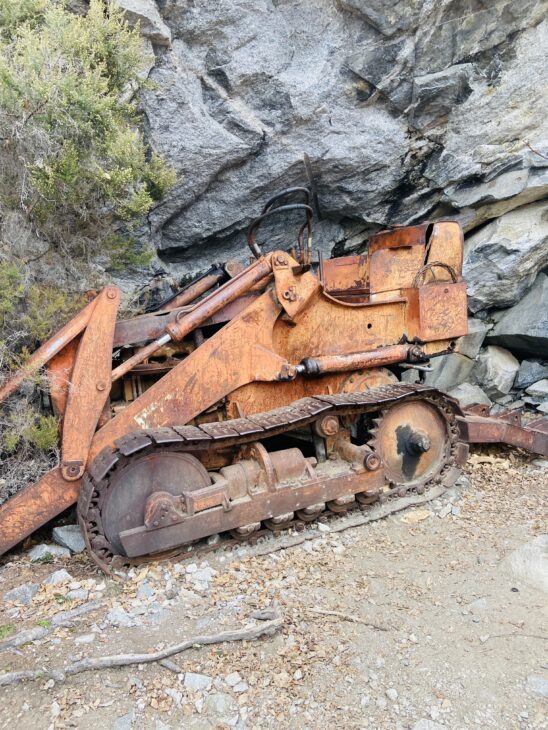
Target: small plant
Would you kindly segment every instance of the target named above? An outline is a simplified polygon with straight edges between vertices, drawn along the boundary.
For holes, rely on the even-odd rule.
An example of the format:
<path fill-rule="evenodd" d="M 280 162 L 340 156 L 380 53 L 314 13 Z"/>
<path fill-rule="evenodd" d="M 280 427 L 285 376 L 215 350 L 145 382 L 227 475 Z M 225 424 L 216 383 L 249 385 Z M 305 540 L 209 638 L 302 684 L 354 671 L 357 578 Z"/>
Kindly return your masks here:
<path fill-rule="evenodd" d="M 49 620 L 45 619 L 41 619 L 37 621 L 36 620 L 36 625 L 47 629 L 51 628 L 51 623 Z"/>
<path fill-rule="evenodd" d="M 157 154 L 147 149 L 139 125 L 140 120 L 131 92 L 143 85 L 141 74 L 149 59 L 143 53 L 138 29 L 130 29 L 117 3 L 101 0 L 90 0 L 88 12 L 83 16 L 72 13 L 61 0 L 0 0 L 0 135 L 3 139 L 4 183 L 1 191 L 3 202 L 11 207 L 20 205 L 42 235 L 61 249 L 88 249 L 94 244 L 100 248 L 104 240 L 118 230 L 122 220 L 126 230 L 133 222 L 141 219 L 175 182 L 175 174 Z"/>
<path fill-rule="evenodd" d="M 6 624 L 0 625 L 0 640 L 2 640 L 8 637 L 14 633 L 16 628 L 15 624 L 9 623 L 10 624 Z"/>

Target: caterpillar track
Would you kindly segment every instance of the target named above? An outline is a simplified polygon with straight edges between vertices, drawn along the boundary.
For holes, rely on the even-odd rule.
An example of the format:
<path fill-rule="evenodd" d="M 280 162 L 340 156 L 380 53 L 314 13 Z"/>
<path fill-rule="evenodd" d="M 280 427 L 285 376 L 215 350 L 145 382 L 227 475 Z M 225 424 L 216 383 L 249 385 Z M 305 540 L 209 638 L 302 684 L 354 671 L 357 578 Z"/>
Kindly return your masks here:
<path fill-rule="evenodd" d="M 121 563 L 188 546 L 216 533 L 229 533 L 234 540 L 249 539 L 266 529 L 275 532 L 320 518 L 326 511 L 335 513 L 403 497 L 411 493 L 422 494 L 435 484 L 450 485 L 456 481 L 469 450 L 460 434 L 459 407 L 455 401 L 429 386 L 397 383 L 356 393 L 307 397 L 287 406 L 244 418 L 192 426 L 140 430 L 129 433 L 104 449 L 91 464 L 84 476 L 78 504 L 78 514 L 90 555 L 103 571 L 108 572 Z"/>

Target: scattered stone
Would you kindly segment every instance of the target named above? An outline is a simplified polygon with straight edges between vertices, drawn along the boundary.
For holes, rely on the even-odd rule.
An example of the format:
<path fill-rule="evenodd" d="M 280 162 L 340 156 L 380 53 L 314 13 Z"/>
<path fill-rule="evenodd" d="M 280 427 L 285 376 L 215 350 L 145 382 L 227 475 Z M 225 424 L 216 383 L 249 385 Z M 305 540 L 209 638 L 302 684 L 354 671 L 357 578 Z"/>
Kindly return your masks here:
<path fill-rule="evenodd" d="M 71 554 L 69 549 L 61 546 L 50 544 L 40 544 L 33 547 L 28 554 L 31 562 L 46 562 L 58 557 L 70 557 Z"/>
<path fill-rule="evenodd" d="M 116 627 L 123 627 L 125 628 L 137 625 L 135 618 L 128 613 L 123 607 L 115 607 L 108 612 L 106 616 L 106 621 Z"/>
<path fill-rule="evenodd" d="M 536 466 L 544 469 L 548 469 L 548 460 L 539 458 L 540 459 L 533 459 L 532 464 Z"/>
<path fill-rule="evenodd" d="M 172 600 L 176 598 L 179 594 L 180 590 L 178 586 L 172 584 L 168 587 L 166 588 L 165 592 L 165 596 L 167 600 Z"/>
<path fill-rule="evenodd" d="M 449 391 L 449 395 L 457 399 L 462 407 L 474 404 L 482 404 L 490 406 L 492 405 L 492 401 L 479 386 L 466 382 L 464 382 Z"/>
<path fill-rule="evenodd" d="M 426 384 L 434 386 L 442 390 L 449 390 L 468 380 L 475 365 L 475 361 L 467 356 L 457 353 L 452 353 L 438 357 L 432 359 L 431 363 L 432 371 L 427 373 L 425 380 Z M 410 368 L 402 379 L 414 382 L 417 373 Z"/>
<path fill-rule="evenodd" d="M 531 693 L 548 699 L 548 678 L 537 675 L 531 675 L 527 677 L 527 690 Z"/>
<path fill-rule="evenodd" d="M 490 327 L 486 323 L 479 319 L 473 318 L 468 318 L 468 330 L 467 334 L 457 340 L 456 352 L 474 361 L 479 354 L 487 333 Z"/>
<path fill-rule="evenodd" d="M 72 600 L 79 600 L 86 601 L 89 596 L 89 591 L 85 589 L 79 588 L 81 589 L 75 589 L 71 590 L 67 593 L 67 597 Z"/>
<path fill-rule="evenodd" d="M 60 545 L 70 550 L 74 553 L 80 553 L 85 551 L 85 544 L 81 529 L 77 523 L 72 525 L 67 525 L 54 527 L 52 531 L 52 538 Z"/>
<path fill-rule="evenodd" d="M 189 689 L 193 691 L 201 691 L 209 689 L 212 683 L 212 678 L 209 676 L 201 674 L 189 672 L 185 672 L 184 683 L 185 688 Z"/>
<path fill-rule="evenodd" d="M 172 698 L 174 702 L 177 707 L 181 707 L 183 696 L 182 692 L 173 688 L 166 688 L 164 691 L 167 696 Z"/>
<path fill-rule="evenodd" d="M 210 693 L 205 700 L 205 710 L 212 715 L 229 722 L 236 720 L 239 714 L 239 707 L 237 701 L 229 694 L 217 692 L 219 693 Z"/>
<path fill-rule="evenodd" d="M 241 693 L 245 692 L 249 689 L 249 685 L 244 681 L 238 683 L 234 686 L 232 688 L 235 693 Z"/>
<path fill-rule="evenodd" d="M 72 576 L 64 569 L 60 569 L 50 574 L 42 583 L 45 585 L 55 585 L 70 581 L 72 580 Z"/>
<path fill-rule="evenodd" d="M 389 700 L 393 702 L 395 702 L 396 701 L 398 697 L 398 693 L 396 689 L 394 688 L 388 688 L 385 693 Z"/>
<path fill-rule="evenodd" d="M 130 730 L 134 722 L 135 718 L 135 712 L 132 710 L 131 712 L 125 715 L 120 717 L 115 720 L 112 726 L 112 730 Z"/>
<path fill-rule="evenodd" d="M 488 604 L 486 597 L 481 597 L 465 605 L 466 609 L 472 612 L 481 611 L 486 609 Z"/>
<path fill-rule="evenodd" d="M 155 595 L 155 590 L 149 581 L 145 580 L 139 585 L 136 596 L 139 600 L 150 598 Z"/>
<path fill-rule="evenodd" d="M 442 519 L 443 519 L 449 515 L 452 511 L 452 506 L 449 502 L 441 508 L 438 513 L 438 517 Z"/>
<path fill-rule="evenodd" d="M 519 369 L 519 362 L 509 351 L 497 346 L 488 346 L 482 351 L 478 357 L 477 363 L 474 369 L 474 374 L 478 382 L 489 397 L 496 398 L 509 393 L 513 385 L 517 373 Z"/>
<path fill-rule="evenodd" d="M 85 644 L 92 643 L 95 639 L 97 634 L 93 633 L 89 633 L 87 634 L 83 634 L 79 636 L 75 637 L 74 641 L 78 644 Z"/>
<path fill-rule="evenodd" d="M 543 400 L 548 397 L 548 379 L 543 379 L 538 381 L 526 388 L 526 393 L 531 396 L 539 398 Z"/>
<path fill-rule="evenodd" d="M 451 512 L 452 516 L 458 517 L 461 513 L 461 509 L 460 506 L 454 505 L 452 505 L 451 508 Z"/>
<path fill-rule="evenodd" d="M 32 583 L 27 583 L 14 588 L 4 594 L 4 601 L 28 605 L 36 594 L 38 590 L 38 584 Z"/>
<path fill-rule="evenodd" d="M 233 687 L 242 681 L 243 681 L 243 679 L 237 671 L 230 674 L 225 677 L 225 682 L 231 687 Z"/>
<path fill-rule="evenodd" d="M 523 360 L 521 364 L 514 383 L 514 387 L 518 389 L 523 389 L 542 379 L 548 378 L 548 365 L 536 360 Z"/>
<path fill-rule="evenodd" d="M 376 705 L 379 710 L 385 710 L 387 706 L 387 700 L 383 697 L 378 697 L 376 701 Z"/>
<path fill-rule="evenodd" d="M 210 545 L 215 545 L 219 544 L 221 540 L 221 536 L 218 534 L 214 534 L 207 537 L 207 544 Z"/>

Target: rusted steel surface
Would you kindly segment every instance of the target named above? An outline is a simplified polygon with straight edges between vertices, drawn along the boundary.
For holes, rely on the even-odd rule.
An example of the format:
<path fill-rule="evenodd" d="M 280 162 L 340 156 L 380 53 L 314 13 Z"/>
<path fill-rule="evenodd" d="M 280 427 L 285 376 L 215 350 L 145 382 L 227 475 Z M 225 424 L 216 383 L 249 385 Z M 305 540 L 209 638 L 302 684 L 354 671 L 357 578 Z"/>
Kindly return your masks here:
<path fill-rule="evenodd" d="M 227 278 L 226 272 L 220 269 L 214 273 L 208 274 L 201 277 L 187 286 L 156 310 L 158 312 L 163 312 L 182 307 L 191 303 Z"/>
<path fill-rule="evenodd" d="M 272 329 L 282 309 L 271 294 L 267 292 L 174 368 L 135 401 L 129 404 L 95 435 L 90 454 L 92 459 L 102 448 L 136 428 L 148 428 L 188 422 L 240 386 L 255 380 L 276 380 L 286 361 L 272 350 Z"/>
<path fill-rule="evenodd" d="M 334 372 L 345 372 L 359 370 L 365 368 L 381 367 L 387 365 L 404 362 L 420 362 L 426 360 L 424 353 L 418 345 L 394 345 L 370 351 L 343 355 L 320 356 L 312 358 L 305 358 L 297 368 L 297 372 L 309 375 L 316 375 Z"/>
<path fill-rule="evenodd" d="M 71 383 L 63 423 L 61 470 L 65 480 L 76 480 L 82 476 L 87 460 L 90 446 L 100 416 L 110 392 L 110 377 L 112 362 L 112 344 L 117 313 L 120 300 L 120 294 L 117 288 L 107 287 L 97 298 L 93 316 L 82 335 L 71 377 Z"/>
<path fill-rule="evenodd" d="M 60 468 L 56 467 L 48 472 L 38 481 L 30 484 L 6 502 L 0 506 L 0 554 L 2 554 L 76 502 L 79 494 L 80 482 L 76 481 L 67 482 L 62 476 Z"/>
<path fill-rule="evenodd" d="M 122 546 L 124 554 L 134 556 L 163 550 L 216 532 L 236 529 L 246 531 L 262 521 L 287 517 L 289 513 L 335 500 L 334 508 L 343 504 L 356 493 L 379 493 L 384 481 L 380 460 L 365 465 L 369 450 L 363 449 L 361 466 L 352 460 L 334 461 L 330 459 L 323 467 L 294 448 L 269 454 L 257 438 L 269 437 L 311 424 L 330 415 L 345 417 L 404 404 L 411 398 L 427 399 L 433 408 L 441 400 L 443 417 L 451 424 L 460 410 L 452 399 L 442 399 L 432 387 L 399 383 L 366 392 L 311 397 L 272 411 L 223 423 L 134 432 L 119 440 L 117 449 L 105 448 L 91 468 L 79 501 L 79 514 L 92 553 L 104 568 Z M 178 452 L 162 453 L 163 445 L 155 443 L 166 439 L 187 458 L 215 448 L 243 448 L 244 462 L 237 461 L 212 476 L 215 488 L 185 476 L 181 479 L 171 472 L 170 462 Z M 417 478 L 408 480 L 404 490 L 424 485 L 430 477 L 453 478 L 444 471 L 445 463 L 432 465 L 427 446 L 418 455 L 419 460 L 426 454 L 426 466 Z M 141 491 L 147 497 L 147 516 L 156 515 L 158 526 L 144 524 Z M 458 443 L 458 430 L 449 429 L 449 453 Z M 142 524 L 128 527 L 128 515 L 139 515 Z M 111 511 L 108 502 L 118 491 L 120 496 Z M 132 494 L 140 507 L 132 506 Z M 150 454 L 157 455 L 157 461 L 151 461 Z M 166 496 L 168 490 L 175 499 Z"/>
<path fill-rule="evenodd" d="M 118 290 L 107 289 L 32 357 L 29 368 L 0 390 L 0 399 L 14 391 L 30 371 L 49 363 L 52 403 L 63 418 L 62 466 L 0 508 L 1 525 L 12 519 L 3 544 L 9 547 L 74 501 L 86 466 L 81 503 L 89 548 L 104 557 L 113 546 L 132 555 L 168 548 L 222 530 L 233 530 L 240 536 L 253 533 L 263 520 L 272 530 L 292 523 L 294 513 L 307 521 L 326 505 L 333 511 L 345 510 L 357 494 L 362 505 L 381 496 L 385 473 L 394 485 L 388 495 L 426 488 L 434 479 L 451 485 L 467 453 L 467 441 L 503 441 L 547 454 L 548 427 L 541 423 L 522 427 L 510 413 L 495 421 L 476 411 L 461 415 L 455 403 L 427 388 L 393 383 L 394 376 L 381 366 L 417 362 L 454 350 L 457 338 L 467 332 L 466 288 L 462 278 L 462 234 L 457 223 L 441 222 L 382 232 L 370 238 L 368 254 L 323 263 L 319 277 L 311 270 L 309 192 L 304 203 L 273 206 L 287 196 L 304 195 L 300 189 L 289 189 L 266 204 L 262 216 L 298 208 L 307 214 L 299 232 L 300 260 L 283 251 L 273 251 L 239 272 L 238 265 L 208 272 L 161 307 L 158 312 L 115 324 Z M 316 459 L 306 458 L 298 448 L 268 453 L 262 439 L 308 427 Z M 368 443 L 350 443 L 347 422 L 359 412 L 376 413 Z M 89 505 L 101 483 L 115 487 L 103 493 L 107 536 L 92 531 Z M 146 345 L 123 353 L 128 358 L 112 370 L 113 349 Z M 249 228 L 254 254 L 261 254 L 253 236 L 261 217 Z"/>
<path fill-rule="evenodd" d="M 49 393 L 55 415 L 60 416 L 64 414 L 68 397 L 69 387 L 71 377 L 81 337 L 79 334 L 70 342 L 56 355 L 51 360 L 47 365 L 47 371 L 49 387 Z"/>
<path fill-rule="evenodd" d="M 426 232 L 429 226 L 428 222 L 417 226 L 395 228 L 387 231 L 382 231 L 370 237 L 368 243 L 368 251 L 369 255 L 381 249 L 387 249 L 407 247 L 418 245 L 424 245 L 426 240 Z"/>
<path fill-rule="evenodd" d="M 139 350 L 133 355 L 112 371 L 111 377 L 113 382 L 129 372 L 135 365 L 139 364 L 152 355 L 163 345 L 167 343 L 170 339 L 176 342 L 180 341 L 191 332 L 202 325 L 211 317 L 228 304 L 232 302 L 251 287 L 264 279 L 271 271 L 270 255 L 260 259 L 236 276 L 213 293 L 200 302 L 187 313 L 182 312 L 177 315 L 174 321 L 167 324 L 165 334 Z"/>
<path fill-rule="evenodd" d="M 153 313 L 139 316 L 129 320 L 119 320 L 116 324 L 113 347 L 130 346 L 160 337 L 165 331 L 167 323 L 174 322 L 180 311 L 190 312 L 190 307 L 186 307 L 164 312 Z M 203 327 L 224 323 L 229 321 L 257 299 L 261 295 L 262 291 L 255 291 L 243 295 L 223 307 L 203 323 Z"/>
<path fill-rule="evenodd" d="M 503 443 L 519 447 L 540 455 L 548 456 L 548 419 L 541 419 L 523 426 L 515 420 L 506 420 L 493 416 L 479 416 L 469 409 L 465 409 L 466 415 L 461 421 L 463 436 L 468 443 Z"/>
<path fill-rule="evenodd" d="M 366 255 L 349 256 L 330 259 L 323 262 L 323 284 L 324 290 L 332 295 L 354 293 L 369 294 L 369 257 Z"/>

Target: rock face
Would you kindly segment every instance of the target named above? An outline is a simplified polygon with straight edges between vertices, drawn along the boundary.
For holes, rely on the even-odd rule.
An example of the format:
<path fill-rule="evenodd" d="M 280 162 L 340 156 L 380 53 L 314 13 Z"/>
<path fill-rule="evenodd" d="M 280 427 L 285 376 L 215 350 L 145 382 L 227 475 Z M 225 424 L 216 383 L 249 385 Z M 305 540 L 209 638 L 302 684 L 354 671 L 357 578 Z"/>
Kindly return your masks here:
<path fill-rule="evenodd" d="M 153 0 L 119 0 L 156 46 L 156 64 L 149 76 L 155 86 L 143 94 L 150 146 L 164 154 L 179 173 L 179 185 L 150 215 L 147 236 L 151 237 L 165 262 L 176 261 L 183 272 L 202 269 L 213 260 L 246 255 L 243 231 L 271 194 L 282 187 L 306 182 L 302 161 L 303 151 L 309 155 L 324 215 L 316 230 L 316 245 L 327 255 L 359 246 L 369 232 L 387 224 L 404 223 L 442 215 L 457 216 L 469 230 L 548 193 L 548 162 L 525 143 L 546 154 L 546 120 L 543 95 L 547 76 L 544 51 L 548 25 L 543 0 L 496 0 L 488 5 L 463 4 L 457 0 L 392 2 L 349 0 L 302 3 L 269 0 L 210 3 L 205 0 L 158 2 L 159 16 L 155 15 Z M 264 230 L 270 247 L 291 244 L 296 226 L 287 221 Z M 524 284 L 514 284 L 507 297 L 519 297 Z"/>
<path fill-rule="evenodd" d="M 544 200 L 533 204 L 523 206 L 498 218 L 468 238 L 465 247 L 464 266 L 463 273 L 469 284 L 469 306 L 472 311 L 486 310 L 493 307 L 504 308 L 516 304 L 533 283 L 540 269 L 548 265 L 548 209 Z"/>
<path fill-rule="evenodd" d="M 487 335 L 487 342 L 509 348 L 525 356 L 530 355 L 548 359 L 548 276 L 540 272 L 531 290 L 526 295 L 516 306 L 501 313 L 495 326 Z"/>

